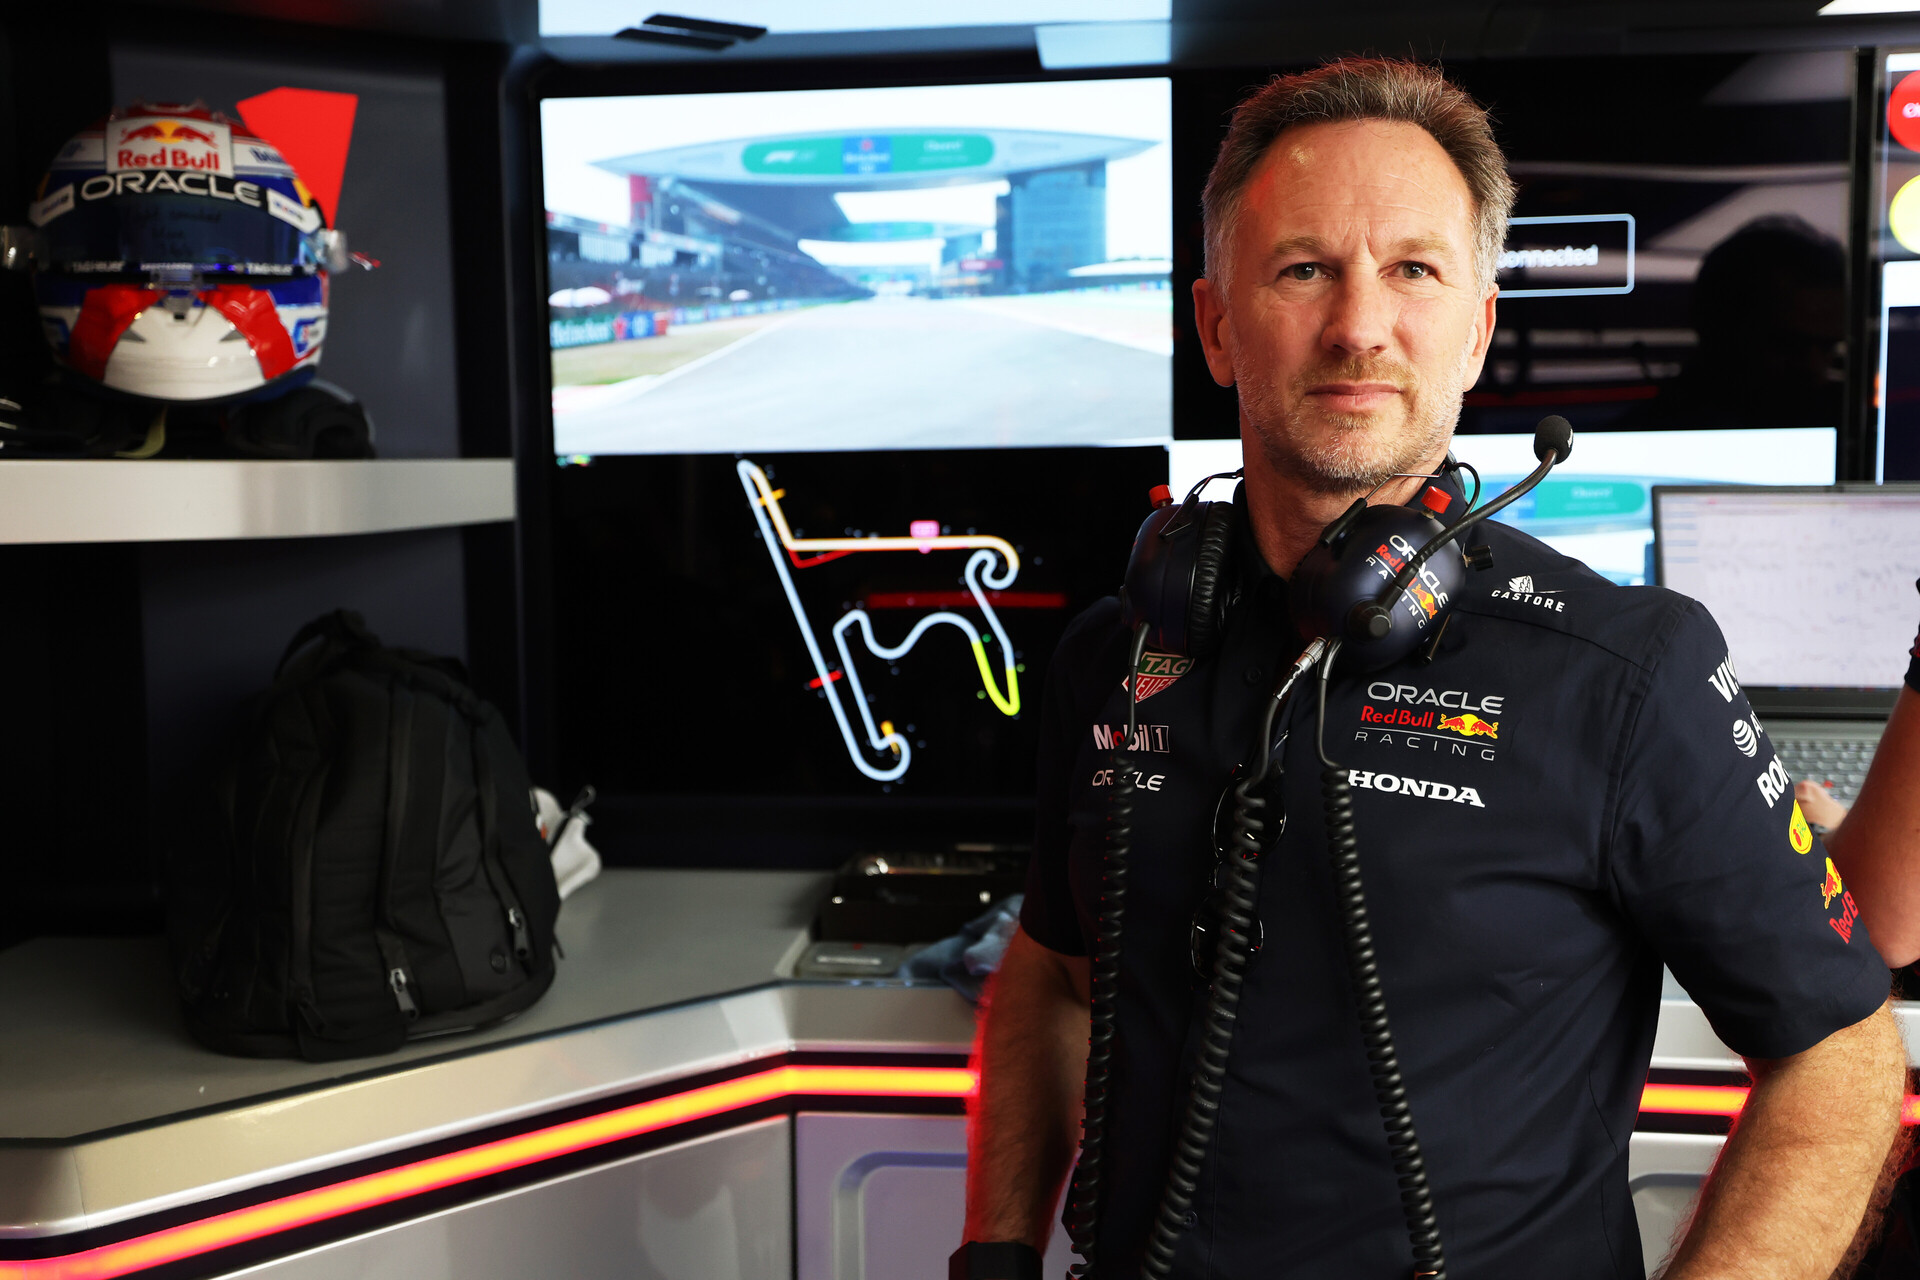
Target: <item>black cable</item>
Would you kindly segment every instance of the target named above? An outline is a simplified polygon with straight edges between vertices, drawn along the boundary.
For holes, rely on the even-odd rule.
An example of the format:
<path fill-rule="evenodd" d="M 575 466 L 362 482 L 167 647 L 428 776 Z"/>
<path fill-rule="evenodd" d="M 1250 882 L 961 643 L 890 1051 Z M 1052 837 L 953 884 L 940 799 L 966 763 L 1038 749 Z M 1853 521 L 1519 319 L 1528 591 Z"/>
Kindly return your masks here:
<path fill-rule="evenodd" d="M 1431 537 L 1406 563 L 1381 595 L 1380 600 L 1397 603 L 1418 572 L 1440 549 L 1468 529 L 1489 518 L 1532 491 L 1557 463 L 1557 459 L 1549 454 L 1542 457 L 1534 470 L 1483 507 L 1468 510 L 1456 521 Z M 1475 470 L 1477 499 L 1479 478 Z M 1456 464 L 1465 468 L 1469 464 Z"/>
<path fill-rule="evenodd" d="M 1116 1006 L 1135 790 L 1132 745 L 1137 734 L 1138 676 L 1150 626 L 1143 621 L 1135 628 L 1130 647 L 1125 687 L 1128 704 L 1127 735 L 1114 745 L 1097 927 L 1091 975 L 1090 1035 L 1086 1069 L 1080 1153 L 1075 1167 L 1065 1222 L 1075 1251 L 1083 1260 L 1070 1268 L 1070 1276 L 1088 1280 L 1097 1273 L 1096 1245 L 1103 1183 L 1107 1112 L 1117 1017 Z"/>
<path fill-rule="evenodd" d="M 1466 506 L 1469 512 L 1479 500 L 1482 488 L 1482 481 L 1478 471 L 1472 464 L 1458 460 L 1450 460 L 1447 465 L 1453 470 L 1458 471 L 1464 470 L 1472 476 L 1474 484 L 1472 495 L 1467 499 Z"/>
<path fill-rule="evenodd" d="M 1241 990 L 1252 949 L 1251 936 L 1256 917 L 1260 855 L 1267 844 L 1265 820 L 1260 816 L 1269 802 L 1257 792 L 1271 770 L 1274 725 L 1299 676 L 1318 658 L 1323 645 L 1317 640 L 1289 668 L 1267 702 L 1248 773 L 1235 787 L 1234 829 L 1227 863 L 1228 879 L 1222 890 L 1214 966 L 1188 1098 L 1161 1199 L 1153 1220 L 1142 1266 L 1143 1275 L 1159 1280 L 1167 1276 L 1195 1194 L 1218 1115 Z"/>
<path fill-rule="evenodd" d="M 1348 966 L 1369 1066 L 1385 1130 L 1415 1264 L 1415 1277 L 1445 1280 L 1446 1268 L 1432 1197 L 1403 1078 L 1398 1063 L 1372 937 L 1361 876 L 1350 781 L 1346 770 L 1327 755 L 1324 743 L 1328 682 L 1341 641 L 1333 640 L 1319 669 L 1316 747 L 1323 766 L 1322 789 L 1334 883 Z"/>

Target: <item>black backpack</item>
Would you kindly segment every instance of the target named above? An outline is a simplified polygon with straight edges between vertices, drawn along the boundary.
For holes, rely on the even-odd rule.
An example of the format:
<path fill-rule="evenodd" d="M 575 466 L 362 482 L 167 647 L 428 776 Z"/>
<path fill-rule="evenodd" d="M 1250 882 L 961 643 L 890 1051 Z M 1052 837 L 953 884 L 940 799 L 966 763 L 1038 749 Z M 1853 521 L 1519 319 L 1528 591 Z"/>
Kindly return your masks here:
<path fill-rule="evenodd" d="M 177 979 L 192 1034 L 223 1053 L 330 1060 L 391 1051 L 410 1038 L 474 1028 L 518 1013 L 539 998 L 553 980 L 558 896 L 546 846 L 538 833 L 525 766 L 496 710 L 471 692 L 458 661 L 383 647 L 355 614 L 339 610 L 305 625 L 289 645 L 270 688 L 218 782 L 205 830 L 175 853 L 169 876 L 169 923 Z"/>

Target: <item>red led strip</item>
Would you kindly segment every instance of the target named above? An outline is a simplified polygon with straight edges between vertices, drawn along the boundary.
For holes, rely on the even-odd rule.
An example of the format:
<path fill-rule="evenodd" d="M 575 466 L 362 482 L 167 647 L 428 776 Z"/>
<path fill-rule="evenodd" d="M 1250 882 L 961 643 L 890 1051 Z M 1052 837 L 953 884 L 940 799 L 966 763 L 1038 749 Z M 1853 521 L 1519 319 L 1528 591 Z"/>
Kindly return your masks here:
<path fill-rule="evenodd" d="M 796 1095 L 962 1098 L 973 1092 L 976 1078 L 967 1068 L 788 1065 L 506 1138 L 69 1255 L 42 1259 L 0 1261 L 0 1280 L 107 1280 L 434 1190 L 707 1117 Z"/>
<path fill-rule="evenodd" d="M 506 1138 L 76 1253 L 43 1259 L 0 1261 L 0 1280 L 108 1280 L 449 1186 L 697 1120 L 794 1096 L 964 1098 L 974 1094 L 977 1079 L 969 1068 L 788 1065 Z M 1745 1087 L 1649 1083 L 1643 1090 L 1641 1112 L 1732 1117 L 1740 1111 L 1749 1090 Z M 1908 1095 L 1902 1112 L 1905 1124 L 1920 1125 L 1920 1096 Z"/>
<path fill-rule="evenodd" d="M 1734 1117 L 1743 1108 L 1748 1092 L 1747 1086 L 1720 1086 L 1650 1083 L 1644 1087 L 1641 1108 L 1642 1113 L 1675 1114 Z M 1920 1095 L 1908 1094 L 1902 1107 L 1902 1120 L 1905 1125 L 1920 1125 Z"/>

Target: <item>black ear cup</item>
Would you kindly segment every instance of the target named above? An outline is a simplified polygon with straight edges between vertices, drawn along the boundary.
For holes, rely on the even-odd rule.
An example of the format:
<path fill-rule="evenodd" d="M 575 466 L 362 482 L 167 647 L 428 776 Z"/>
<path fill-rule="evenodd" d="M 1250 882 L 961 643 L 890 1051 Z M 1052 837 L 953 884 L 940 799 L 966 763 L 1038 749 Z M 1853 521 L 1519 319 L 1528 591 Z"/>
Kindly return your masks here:
<path fill-rule="evenodd" d="M 1234 527 L 1232 504 L 1224 502 L 1204 503 L 1199 517 L 1187 623 L 1187 656 L 1203 658 L 1211 654 L 1223 638 L 1233 594 L 1229 573 Z"/>
<path fill-rule="evenodd" d="M 1233 524 L 1231 503 L 1189 501 L 1157 507 L 1143 522 L 1130 555 L 1121 597 L 1125 622 L 1129 629 L 1143 622 L 1148 625 L 1147 645 L 1154 651 L 1195 658 L 1207 656 L 1223 634 L 1230 593 L 1222 581 L 1231 548 Z"/>
<path fill-rule="evenodd" d="M 1360 511 L 1331 541 L 1321 540 L 1303 559 L 1291 579 L 1291 600 L 1296 624 L 1304 637 L 1342 640 L 1341 658 L 1361 670 L 1378 669 L 1410 655 L 1422 641 L 1436 632 L 1464 586 L 1465 564 L 1456 542 L 1449 542 L 1422 565 L 1398 599 L 1382 599 L 1383 592 L 1418 551 L 1443 527 L 1427 513 L 1407 507 L 1373 506 Z"/>

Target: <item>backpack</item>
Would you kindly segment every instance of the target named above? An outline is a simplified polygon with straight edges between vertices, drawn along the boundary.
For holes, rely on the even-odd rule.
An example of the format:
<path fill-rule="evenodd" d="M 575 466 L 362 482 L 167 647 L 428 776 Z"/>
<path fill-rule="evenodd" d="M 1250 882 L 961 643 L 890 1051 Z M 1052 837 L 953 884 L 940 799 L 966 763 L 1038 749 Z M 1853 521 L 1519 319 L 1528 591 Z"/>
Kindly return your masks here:
<path fill-rule="evenodd" d="M 192 1034 L 210 1049 L 245 1056 L 299 1056 L 316 1062 L 390 1051 L 409 1039 L 475 1028 L 514 1015 L 535 1002 L 553 980 L 558 893 L 547 850 L 538 833 L 526 769 L 498 712 L 471 691 L 458 661 L 382 646 L 355 613 L 337 611 L 306 624 L 287 646 L 272 683 L 219 778 L 204 830 L 177 851 L 169 874 L 168 913 L 176 979 Z"/>

